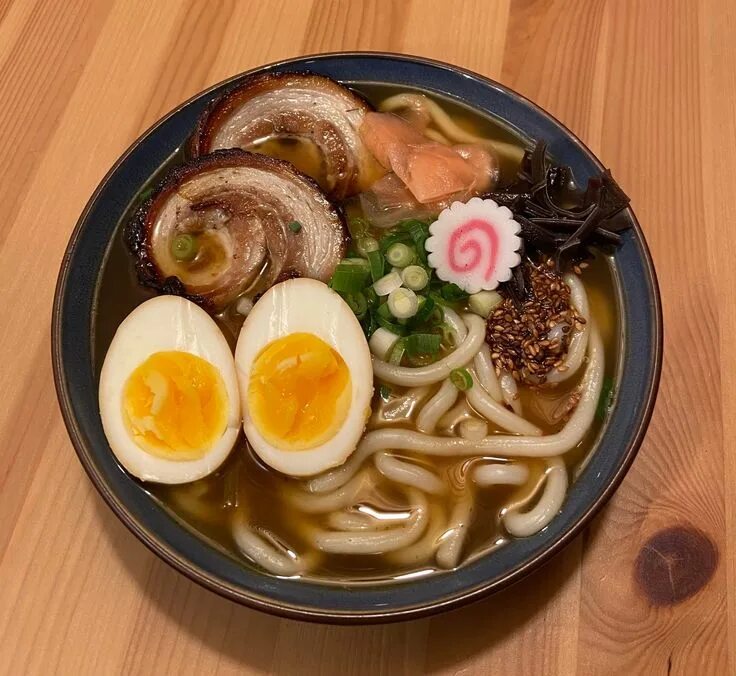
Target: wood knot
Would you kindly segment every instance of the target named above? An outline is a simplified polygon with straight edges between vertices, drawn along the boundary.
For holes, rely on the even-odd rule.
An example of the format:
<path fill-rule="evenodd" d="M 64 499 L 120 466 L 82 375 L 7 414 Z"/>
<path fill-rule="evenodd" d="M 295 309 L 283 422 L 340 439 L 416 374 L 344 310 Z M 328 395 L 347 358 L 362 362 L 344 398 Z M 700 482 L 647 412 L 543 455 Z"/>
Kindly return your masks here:
<path fill-rule="evenodd" d="M 664 606 L 676 604 L 695 594 L 709 582 L 716 568 L 718 560 L 718 549 L 711 539 L 704 533 L 690 526 L 675 526 L 657 532 L 647 541 L 641 549 L 635 563 L 635 578 L 642 591 L 653 605 Z"/>

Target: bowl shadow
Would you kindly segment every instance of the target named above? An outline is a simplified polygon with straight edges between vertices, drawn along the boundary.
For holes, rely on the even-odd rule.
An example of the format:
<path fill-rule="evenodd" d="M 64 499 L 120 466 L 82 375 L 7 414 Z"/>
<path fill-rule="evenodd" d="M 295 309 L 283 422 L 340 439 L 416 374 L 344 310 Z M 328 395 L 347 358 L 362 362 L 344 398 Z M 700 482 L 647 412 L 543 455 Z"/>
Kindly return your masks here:
<path fill-rule="evenodd" d="M 132 652 L 143 654 L 151 650 L 161 651 L 160 634 L 178 630 L 198 646 L 196 652 L 211 652 L 219 660 L 250 673 L 351 674 L 374 674 L 392 663 L 400 669 L 391 673 L 419 674 L 447 670 L 472 660 L 480 652 L 490 653 L 536 622 L 543 622 L 548 612 L 555 613 L 554 600 L 559 593 L 577 594 L 577 590 L 566 590 L 580 571 L 583 550 L 592 545 L 605 508 L 579 537 L 549 561 L 519 582 L 489 597 L 464 607 L 424 619 L 383 625 L 345 626 L 310 623 L 275 617 L 237 604 L 200 587 L 147 550 L 118 520 L 99 496 L 95 495 L 95 508 L 105 537 L 145 600 L 130 638 Z M 182 646 L 170 637 L 165 644 Z"/>

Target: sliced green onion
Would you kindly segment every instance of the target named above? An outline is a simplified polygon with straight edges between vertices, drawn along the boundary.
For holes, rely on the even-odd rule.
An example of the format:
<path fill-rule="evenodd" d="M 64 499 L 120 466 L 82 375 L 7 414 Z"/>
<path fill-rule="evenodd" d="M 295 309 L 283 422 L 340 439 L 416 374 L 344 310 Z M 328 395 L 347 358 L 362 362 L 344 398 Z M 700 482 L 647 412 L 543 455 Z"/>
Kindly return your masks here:
<path fill-rule="evenodd" d="M 392 292 L 400 287 L 402 282 L 400 275 L 395 272 L 390 272 L 390 273 L 380 278 L 373 285 L 373 289 L 378 296 L 387 296 Z"/>
<path fill-rule="evenodd" d="M 442 323 L 439 327 L 441 334 L 442 338 L 441 339 L 443 344 L 449 347 L 455 347 L 455 333 L 446 323 Z"/>
<path fill-rule="evenodd" d="M 367 312 L 365 316 L 361 322 L 362 327 L 367 339 L 370 339 L 375 332 L 379 328 L 378 323 L 375 317 L 372 312 Z"/>
<path fill-rule="evenodd" d="M 388 362 L 393 365 L 399 365 L 406 351 L 406 338 L 402 338 L 397 340 L 388 354 Z"/>
<path fill-rule="evenodd" d="M 407 319 L 412 317 L 417 313 L 418 307 L 418 302 L 416 294 L 409 289 L 403 288 L 398 288 L 389 293 L 387 304 L 393 316 L 399 319 Z"/>
<path fill-rule="evenodd" d="M 408 336 L 404 339 L 406 352 L 409 356 L 426 355 L 434 355 L 439 352 L 441 344 L 441 339 L 439 335 L 435 334 L 428 334 L 416 333 Z"/>
<path fill-rule="evenodd" d="M 459 368 L 451 371 L 450 375 L 450 379 L 452 383 L 458 390 L 463 391 L 469 390 L 473 385 L 473 380 L 468 370 L 464 368 Z"/>
<path fill-rule="evenodd" d="M 369 271 L 369 264 L 364 258 L 360 257 L 347 257 L 342 259 L 338 265 L 338 266 L 353 266 Z"/>
<path fill-rule="evenodd" d="M 400 229 L 397 229 L 390 232 L 382 237 L 379 244 L 381 249 L 384 253 L 394 244 L 399 242 L 403 243 L 412 241 L 411 236 L 409 233 Z"/>
<path fill-rule="evenodd" d="M 414 244 L 418 258 L 423 264 L 427 264 L 427 254 L 425 244 L 429 236 L 429 227 L 425 222 L 417 220 L 409 220 L 401 224 L 402 229 L 408 232 Z"/>
<path fill-rule="evenodd" d="M 595 414 L 596 419 L 602 422 L 604 421 L 612 402 L 614 389 L 614 385 L 613 380 L 610 376 L 606 376 L 603 381 L 601 392 L 598 402 Z"/>
<path fill-rule="evenodd" d="M 387 385 L 384 384 L 379 387 L 379 394 L 380 398 L 384 401 L 388 401 L 391 396 L 392 392 L 391 388 Z"/>
<path fill-rule="evenodd" d="M 418 311 L 412 319 L 412 324 L 417 325 L 428 321 L 432 315 L 435 308 L 435 303 L 432 298 L 419 295 L 417 296 L 418 306 Z"/>
<path fill-rule="evenodd" d="M 469 295 L 467 293 L 454 283 L 445 283 L 440 290 L 440 294 L 443 299 L 450 302 L 455 302 L 466 299 Z"/>
<path fill-rule="evenodd" d="M 379 328 L 384 328 L 398 336 L 405 336 L 407 333 L 407 329 L 406 327 L 386 319 L 376 314 L 375 318 Z"/>
<path fill-rule="evenodd" d="M 399 338 L 396 334 L 382 327 L 378 327 L 373 333 L 369 341 L 369 348 L 374 355 L 380 359 L 386 360 L 391 350 Z"/>
<path fill-rule="evenodd" d="M 363 294 L 366 300 L 368 307 L 372 308 L 378 305 L 379 299 L 372 286 L 368 286 L 363 292 Z"/>
<path fill-rule="evenodd" d="M 497 291 L 487 291 L 483 290 L 469 296 L 468 303 L 470 310 L 484 318 L 488 318 L 494 308 L 498 306 L 504 300 Z"/>
<path fill-rule="evenodd" d="M 177 261 L 184 262 L 188 262 L 194 259 L 199 249 L 199 245 L 196 236 L 189 234 L 180 234 L 175 237 L 172 243 L 172 254 Z"/>
<path fill-rule="evenodd" d="M 370 269 L 372 282 L 376 282 L 383 276 L 384 270 L 384 259 L 380 251 L 376 250 L 367 252 L 367 257 Z"/>
<path fill-rule="evenodd" d="M 411 264 L 415 259 L 415 254 L 412 248 L 406 244 L 399 242 L 391 245 L 387 250 L 385 256 L 389 264 L 393 266 L 403 268 Z"/>
<path fill-rule="evenodd" d="M 387 303 L 382 303 L 375 311 L 375 317 L 376 321 L 379 326 L 388 330 L 397 335 L 402 336 L 406 335 L 407 331 L 407 327 L 397 323 L 397 322 L 391 313 Z"/>
<path fill-rule="evenodd" d="M 416 265 L 410 265 L 401 272 L 402 281 L 405 287 L 414 291 L 418 291 L 424 289 L 427 285 L 429 281 L 429 276 L 427 272 L 423 267 Z"/>
<path fill-rule="evenodd" d="M 344 259 L 337 266 L 330 281 L 330 286 L 336 291 L 342 293 L 353 293 L 362 291 L 369 282 L 370 270 L 366 261 L 362 259 Z"/>
<path fill-rule="evenodd" d="M 155 185 L 151 185 L 139 193 L 138 198 L 139 202 L 143 202 L 150 198 L 155 190 Z"/>
<path fill-rule="evenodd" d="M 348 220 L 348 230 L 354 242 L 355 241 L 364 236 L 368 230 L 369 224 L 363 217 L 354 217 L 349 219 Z"/>
<path fill-rule="evenodd" d="M 356 249 L 362 256 L 367 257 L 368 253 L 374 251 L 379 251 L 379 246 L 378 241 L 372 237 L 362 237 L 357 240 L 356 245 Z"/>
<path fill-rule="evenodd" d="M 288 224 L 288 228 L 294 233 L 298 233 L 301 230 L 302 226 L 300 222 L 296 221 L 293 221 Z"/>
<path fill-rule="evenodd" d="M 346 294 L 345 300 L 358 319 L 360 319 L 364 317 L 367 311 L 367 302 L 365 296 L 360 291 L 353 293 Z"/>

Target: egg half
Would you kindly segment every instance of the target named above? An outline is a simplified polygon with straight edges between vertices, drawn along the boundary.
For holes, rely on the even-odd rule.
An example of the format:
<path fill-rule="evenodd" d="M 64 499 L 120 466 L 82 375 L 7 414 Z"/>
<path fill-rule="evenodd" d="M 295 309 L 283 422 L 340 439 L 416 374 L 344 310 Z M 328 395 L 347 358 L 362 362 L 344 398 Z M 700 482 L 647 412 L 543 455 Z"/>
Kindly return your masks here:
<path fill-rule="evenodd" d="M 240 404 L 234 361 L 226 340 L 212 318 L 202 309 L 188 300 L 173 296 L 160 296 L 147 301 L 136 308 L 119 326 L 106 355 L 100 376 L 99 405 L 104 431 L 115 456 L 127 471 L 143 480 L 171 484 L 185 483 L 204 477 L 218 468 L 233 448 L 240 428 Z"/>
<path fill-rule="evenodd" d="M 322 282 L 300 277 L 277 284 L 260 298 L 249 314 L 240 332 L 235 354 L 242 404 L 244 432 L 255 453 L 270 467 L 293 476 L 308 476 L 342 464 L 357 446 L 369 415 L 373 388 L 373 378 L 369 347 L 357 318 L 343 299 Z"/>

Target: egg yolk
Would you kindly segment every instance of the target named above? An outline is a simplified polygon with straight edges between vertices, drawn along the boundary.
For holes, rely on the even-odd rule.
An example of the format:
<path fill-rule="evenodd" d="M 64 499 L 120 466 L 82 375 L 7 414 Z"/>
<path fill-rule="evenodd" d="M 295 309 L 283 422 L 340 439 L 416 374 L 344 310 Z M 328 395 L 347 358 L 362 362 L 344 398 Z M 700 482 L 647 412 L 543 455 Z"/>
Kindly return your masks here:
<path fill-rule="evenodd" d="M 123 418 L 130 434 L 139 447 L 152 455 L 175 460 L 192 460 L 202 458 L 221 437 L 227 425 L 228 397 L 221 375 L 211 363 L 195 355 L 180 351 L 165 351 L 152 354 L 133 371 L 125 384 L 123 394 Z"/>
<path fill-rule="evenodd" d="M 345 421 L 350 407 L 352 392 L 350 372 L 342 356 L 317 336 L 309 333 L 294 333 L 271 342 L 259 353 L 253 364 L 247 397 L 250 414 L 255 426 L 269 443 L 282 450 L 297 451 L 313 448 L 333 437 Z"/>

